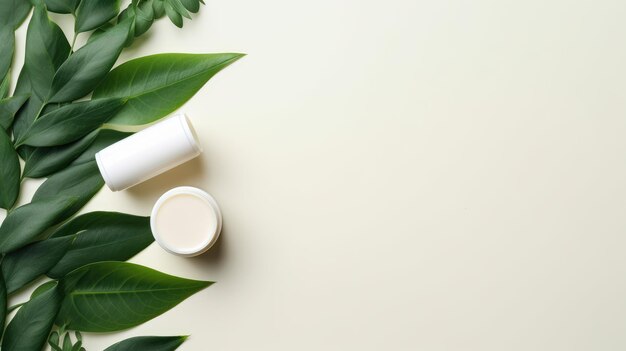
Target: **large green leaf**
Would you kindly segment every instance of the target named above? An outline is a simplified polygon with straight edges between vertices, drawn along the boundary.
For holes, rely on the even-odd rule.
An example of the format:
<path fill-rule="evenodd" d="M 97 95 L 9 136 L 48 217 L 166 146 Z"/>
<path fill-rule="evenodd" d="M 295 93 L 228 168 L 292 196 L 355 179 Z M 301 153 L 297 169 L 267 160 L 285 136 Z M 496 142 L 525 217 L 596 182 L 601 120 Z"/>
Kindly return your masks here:
<path fill-rule="evenodd" d="M 193 294 L 209 286 L 211 282 L 191 280 L 165 274 L 146 267 L 124 262 L 101 262 L 85 266 L 74 271 L 61 280 L 65 297 L 56 323 L 62 325 L 67 324 L 68 328 L 74 330 L 97 332 L 107 332 L 130 328 L 147 321 L 169 310 Z"/>
<path fill-rule="evenodd" d="M 226 53 L 224 54 L 160 54 L 140 58 L 129 61 L 119 66 L 110 72 L 102 83 L 95 91 L 93 97 L 98 98 L 114 97 L 128 99 L 127 103 L 122 109 L 109 123 L 113 124 L 132 125 L 147 124 L 167 115 L 178 108 L 192 97 L 208 80 L 221 70 L 243 56 L 242 54 Z"/>
<path fill-rule="evenodd" d="M 187 338 L 187 336 L 143 336 L 141 337 L 135 337 L 124 340 L 108 347 L 103 351 L 171 351 L 175 351 Z"/>
<path fill-rule="evenodd" d="M 4 330 L 4 328 L 6 317 L 8 312 L 7 303 L 7 293 L 5 284 L 4 279 L 2 275 L 0 275 L 0 330 Z"/>
<path fill-rule="evenodd" d="M 61 66 L 56 73 L 52 85 L 51 97 L 48 102 L 70 102 L 86 95 L 94 89 L 102 80 L 113 66 L 120 54 L 129 35 L 131 27 L 133 23 L 133 19 L 129 18 L 110 29 L 72 54 Z"/>
<path fill-rule="evenodd" d="M 51 106 L 45 107 L 45 101 L 48 97 L 53 79 L 56 71 L 68 56 L 70 52 L 70 46 L 65 36 L 60 28 L 50 20 L 42 7 L 38 6 L 33 15 L 33 19 L 29 25 L 26 42 L 25 64 L 21 71 L 16 85 L 15 94 L 31 95 L 29 99 L 16 115 L 13 130 L 14 138 L 21 139 L 39 114 L 50 110 Z M 24 146 L 17 149 L 19 153 L 25 160 L 33 149 Z M 33 72 L 29 74 L 31 67 Z"/>
<path fill-rule="evenodd" d="M 42 349 L 45 344 L 59 310 L 61 304 L 62 298 L 58 287 L 54 287 L 33 298 L 22 306 L 7 327 L 2 342 L 2 351 L 38 351 Z"/>
<path fill-rule="evenodd" d="M 73 13 L 76 9 L 80 0 L 45 0 L 46 7 L 49 11 L 59 13 L 66 14 Z"/>
<path fill-rule="evenodd" d="M 123 132 L 107 129 L 100 129 L 95 141 L 75 160 L 72 162 L 71 166 L 80 165 L 89 162 L 95 161 L 95 154 L 101 150 L 133 134 L 134 133 Z"/>
<path fill-rule="evenodd" d="M 15 37 L 14 32 L 12 27 L 3 26 L 1 21 L 0 24 L 0 79 L 4 80 L 8 75 L 9 70 L 11 66 L 13 58 L 15 42 Z M 1 3 L 6 0 L 0 0 L 0 4 Z M 2 11 L 0 6 L 0 12 Z"/>
<path fill-rule="evenodd" d="M 76 13 L 75 32 L 78 33 L 96 29 L 110 20 L 117 16 L 120 10 L 120 0 L 82 0 L 77 8 Z"/>
<path fill-rule="evenodd" d="M 28 100 L 28 96 L 24 95 L 18 95 L 8 98 L 0 99 L 0 127 L 6 131 L 8 131 L 13 122 L 15 114 L 17 113 L 24 103 Z"/>
<path fill-rule="evenodd" d="M 20 26 L 25 19 L 28 15 L 32 6 L 29 0 L 0 0 L 0 27 L 4 26 L 12 30 L 13 30 Z"/>
<path fill-rule="evenodd" d="M 42 275 L 55 266 L 67 251 L 72 243 L 74 237 L 61 237 L 48 239 L 36 242 L 8 254 L 4 258 L 1 266 L 6 285 L 7 292 L 11 294 Z"/>
<path fill-rule="evenodd" d="M 42 198 L 17 208 L 13 211 L 9 213 L 0 227 L 0 253 L 7 253 L 20 248 L 32 241 L 50 227 L 61 222 L 64 213 L 73 206 L 77 199 L 76 197 L 68 196 L 58 196 L 50 198 Z"/>
<path fill-rule="evenodd" d="M 81 209 L 104 185 L 104 181 L 101 176 L 95 160 L 79 165 L 70 167 L 49 177 L 36 191 L 33 197 L 33 201 L 37 201 L 41 199 L 58 197 L 59 196 L 70 196 L 76 199 L 71 206 L 61 213 L 62 219 L 66 219 Z"/>
<path fill-rule="evenodd" d="M 25 164 L 23 173 L 24 177 L 39 178 L 48 176 L 66 167 L 74 161 L 93 144 L 100 132 L 97 129 L 79 140 L 69 144 L 52 147 L 44 147 L 36 148 L 25 161 Z"/>
<path fill-rule="evenodd" d="M 26 44 L 25 63 L 24 69 L 28 72 L 28 76 L 30 83 L 31 95 L 37 95 L 41 100 L 45 101 L 48 97 L 53 79 L 57 70 L 67 58 L 70 52 L 70 46 L 61 28 L 49 19 L 45 7 L 41 6 L 36 6 L 31 20 L 28 27 Z"/>
<path fill-rule="evenodd" d="M 47 274 L 52 278 L 60 278 L 75 269 L 88 264 L 101 261 L 126 261 L 144 249 L 154 241 L 151 231 L 149 217 L 143 217 L 113 212 L 92 212 L 77 217 L 60 228 L 53 234 L 51 238 L 64 238 L 71 237 L 75 239 L 67 252 Z"/>
<path fill-rule="evenodd" d="M 45 147 L 63 145 L 78 140 L 101 126 L 123 107 L 125 101 L 118 98 L 110 98 L 108 99 L 99 99 L 69 104 L 44 115 L 35 121 L 23 137 L 17 141 L 16 145 L 27 145 L 41 147 Z"/>
<path fill-rule="evenodd" d="M 13 206 L 19 194 L 20 186 L 20 172 L 21 172 L 18 155 L 11 142 L 10 138 L 4 129 L 0 128 L 0 208 L 9 209 Z"/>

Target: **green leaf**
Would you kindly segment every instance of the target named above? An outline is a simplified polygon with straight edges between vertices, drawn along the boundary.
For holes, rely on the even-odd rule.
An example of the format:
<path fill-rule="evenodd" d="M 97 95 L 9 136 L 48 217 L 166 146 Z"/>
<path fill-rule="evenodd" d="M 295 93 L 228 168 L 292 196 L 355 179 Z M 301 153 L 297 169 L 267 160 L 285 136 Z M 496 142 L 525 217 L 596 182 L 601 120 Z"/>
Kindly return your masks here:
<path fill-rule="evenodd" d="M 158 351 L 175 351 L 187 338 L 187 336 L 143 336 L 141 337 L 135 337 L 124 340 L 108 347 L 103 351 L 139 351 L 143 350 Z"/>
<path fill-rule="evenodd" d="M 161 18 L 165 15 L 164 4 L 163 0 L 153 0 L 153 4 L 154 15 L 155 19 Z"/>
<path fill-rule="evenodd" d="M 226 53 L 222 54 L 160 54 L 140 58 L 129 61 L 112 70 L 94 93 L 94 98 L 105 98 L 114 97 L 127 99 L 127 103 L 118 114 L 109 121 L 110 124 L 133 125 L 140 125 L 149 123 L 169 114 L 185 103 L 214 75 L 243 56 L 242 54 Z"/>
<path fill-rule="evenodd" d="M 66 14 L 73 13 L 76 9 L 80 0 L 45 0 L 45 3 L 49 11 L 57 13 Z"/>
<path fill-rule="evenodd" d="M 87 41 L 87 43 L 89 43 L 93 41 L 110 29 L 114 27 L 114 25 L 110 22 L 108 22 L 92 32 Z"/>
<path fill-rule="evenodd" d="M 200 6 L 200 2 L 197 0 L 181 0 L 182 5 L 186 8 L 189 12 L 196 13 L 199 11 Z"/>
<path fill-rule="evenodd" d="M 191 19 L 191 17 L 189 13 L 181 1 L 182 0 L 165 0 L 166 4 L 170 4 L 174 11 L 181 15 L 181 16 L 186 18 Z"/>
<path fill-rule="evenodd" d="M 95 29 L 106 23 L 118 15 L 120 8 L 120 0 L 82 0 L 79 5 L 76 11 L 75 33 L 79 33 Z"/>
<path fill-rule="evenodd" d="M 65 333 L 63 340 L 63 351 L 71 351 L 72 347 L 71 337 L 68 331 L 67 333 Z"/>
<path fill-rule="evenodd" d="M 43 102 L 37 95 L 31 95 L 20 110 L 16 113 L 13 124 L 13 134 L 15 139 L 18 139 L 22 137 L 33 122 L 37 114 L 41 110 Z M 22 70 L 18 79 L 15 94 L 27 94 L 30 90 L 30 81 L 24 68 Z M 20 149 L 26 149 L 23 147 L 17 150 L 21 156 L 25 156 L 20 151 Z"/>
<path fill-rule="evenodd" d="M 45 100 L 49 95 L 53 79 L 57 70 L 67 58 L 71 49 L 66 37 L 60 27 L 49 19 L 45 7 L 41 6 L 36 6 L 31 20 L 28 27 L 26 43 L 25 64 L 25 69 L 28 73 L 27 75 L 30 82 L 30 88 L 33 94 L 38 95 L 41 100 Z"/>
<path fill-rule="evenodd" d="M 65 209 L 60 215 L 63 220 L 67 219 L 72 215 L 80 210 L 104 185 L 104 181 L 101 176 L 99 170 L 95 161 L 79 165 L 70 167 L 49 177 L 37 190 L 33 197 L 33 201 L 37 201 L 41 199 L 58 197 L 59 196 L 70 196 L 76 199 L 71 206 Z"/>
<path fill-rule="evenodd" d="M 18 95 L 11 97 L 0 100 L 0 127 L 6 131 L 8 131 L 13 122 L 15 115 L 23 105 L 28 99 L 28 96 L 24 95 Z"/>
<path fill-rule="evenodd" d="M 39 178 L 48 176 L 66 167 L 74 161 L 93 144 L 100 132 L 97 130 L 74 142 L 69 144 L 53 147 L 41 147 L 34 150 L 26 160 L 23 173 L 24 177 Z"/>
<path fill-rule="evenodd" d="M 75 238 L 71 246 L 64 255 L 48 273 L 50 278 L 60 278 L 75 269 L 88 264 L 101 261 L 126 261 L 147 247 L 154 241 L 151 231 L 149 217 L 143 217 L 113 212 L 93 212 L 79 216 L 60 228 L 53 234 L 51 238 Z"/>
<path fill-rule="evenodd" d="M 67 251 L 72 243 L 74 237 L 62 237 L 48 239 L 36 242 L 8 254 L 4 258 L 1 266 L 8 294 L 13 293 L 39 277 L 47 273 L 51 268 L 55 266 Z"/>
<path fill-rule="evenodd" d="M 30 203 L 19 207 L 9 213 L 0 227 L 0 253 L 7 253 L 19 249 L 35 239 L 47 229 L 52 226 L 61 222 L 63 213 L 73 206 L 77 199 L 76 197 L 68 196 L 57 196 L 59 197 L 37 199 Z"/>
<path fill-rule="evenodd" d="M 32 299 L 55 287 L 58 285 L 58 281 L 54 280 L 52 280 L 44 283 L 37 287 L 32 293 L 30 297 Z"/>
<path fill-rule="evenodd" d="M 25 64 L 21 71 L 16 85 L 15 94 L 31 95 L 29 99 L 16 115 L 13 127 L 13 132 L 15 139 L 21 139 L 39 114 L 50 110 L 51 106 L 44 108 L 45 100 L 50 92 L 52 81 L 56 71 L 68 56 L 70 52 L 70 46 L 65 36 L 60 28 L 48 19 L 47 14 L 42 6 L 37 6 L 28 29 L 26 41 Z M 19 147 L 18 152 L 25 160 L 33 149 L 26 147 Z"/>
<path fill-rule="evenodd" d="M 118 98 L 110 98 L 108 99 L 99 99 L 69 104 L 44 115 L 35 121 L 22 139 L 18 140 L 17 145 L 23 144 L 40 147 L 54 146 L 63 145 L 78 140 L 101 126 L 123 107 L 125 101 Z"/>
<path fill-rule="evenodd" d="M 4 78 L 0 80 L 0 99 L 4 99 L 5 98 L 9 95 L 10 91 L 10 85 L 11 79 L 10 69 L 6 74 Z"/>
<path fill-rule="evenodd" d="M 169 310 L 193 294 L 209 286 L 211 282 L 191 280 L 165 274 L 146 267 L 124 262 L 100 262 L 85 266 L 74 271 L 61 280 L 65 297 L 56 323 L 62 325 L 67 324 L 68 329 L 95 332 L 107 332 L 130 328 L 147 321 Z"/>
<path fill-rule="evenodd" d="M 35 297 L 22 306 L 7 327 L 2 342 L 2 351 L 28 351 L 41 350 L 45 344 L 58 312 L 61 304 L 62 298 L 58 288 L 53 288 Z"/>
<path fill-rule="evenodd" d="M 182 28 L 183 26 L 183 19 L 180 13 L 177 12 L 169 1 L 165 1 L 164 6 L 165 12 L 168 17 L 174 25 L 175 24 L 177 27 Z"/>
<path fill-rule="evenodd" d="M 151 1 L 141 1 L 137 7 L 136 14 L 135 27 L 135 31 L 134 35 L 137 37 L 147 32 L 152 25 L 154 21 L 155 15 L 153 7 Z"/>
<path fill-rule="evenodd" d="M 17 29 L 25 19 L 28 15 L 32 6 L 29 0 L 0 0 L 0 26 L 4 26 L 12 30 Z"/>
<path fill-rule="evenodd" d="M 95 154 L 101 150 L 133 134 L 133 133 L 122 132 L 113 130 L 106 129 L 102 129 L 98 131 L 98 135 L 96 139 L 77 159 L 72 162 L 71 166 L 80 165 L 89 162 L 95 161 Z"/>
<path fill-rule="evenodd" d="M 7 304 L 7 293 L 4 278 L 1 274 L 0 276 L 0 330 L 4 330 L 4 327 L 6 319 L 8 313 Z"/>
<path fill-rule="evenodd" d="M 5 26 L 0 25 L 0 77 L 4 80 L 7 76 L 12 63 L 15 46 L 15 37 L 14 33 L 13 28 Z M 2 6 L 0 5 L 0 13 L 2 10 Z M 0 0 L 0 4 L 4 1 L 7 0 Z"/>
<path fill-rule="evenodd" d="M 50 335 L 48 339 L 48 343 L 53 350 L 56 351 L 63 351 L 63 349 L 58 346 L 60 338 L 59 334 L 57 331 L 53 331 Z"/>
<path fill-rule="evenodd" d="M 82 47 L 70 56 L 61 66 L 56 73 L 52 85 L 51 97 L 48 102 L 69 102 L 85 96 L 95 88 L 102 80 L 113 66 L 120 54 L 129 35 L 131 26 L 133 22 L 131 17 L 113 27 Z"/>
<path fill-rule="evenodd" d="M 4 129 L 0 128 L 0 208 L 9 209 L 13 206 L 19 194 L 20 186 L 20 172 L 21 172 L 18 155 L 11 142 L 10 138 Z"/>
<path fill-rule="evenodd" d="M 31 300 L 36 297 L 53 288 L 57 286 L 58 282 L 59 281 L 53 280 L 45 283 L 37 287 L 32 293 L 30 297 Z M 20 303 L 10 307 L 7 309 L 7 313 L 10 313 L 16 309 L 17 309 L 24 305 L 26 303 Z"/>

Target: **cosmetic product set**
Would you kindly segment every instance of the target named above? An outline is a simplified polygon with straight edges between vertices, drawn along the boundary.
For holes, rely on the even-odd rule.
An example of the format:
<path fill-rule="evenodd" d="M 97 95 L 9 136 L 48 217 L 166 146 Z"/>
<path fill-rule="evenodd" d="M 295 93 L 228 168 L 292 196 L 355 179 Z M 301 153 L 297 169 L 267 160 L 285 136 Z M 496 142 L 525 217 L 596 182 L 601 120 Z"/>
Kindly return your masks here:
<path fill-rule="evenodd" d="M 198 137 L 190 121 L 185 114 L 180 113 L 172 116 L 107 147 L 96 154 L 96 161 L 101 174 L 107 186 L 113 191 L 121 191 L 147 180 L 184 163 L 200 155 L 202 151 Z M 198 188 L 186 186 L 182 186 L 167 191 L 157 200 L 152 210 L 150 222 L 152 232 L 156 242 L 167 252 L 184 257 L 196 256 L 205 252 L 217 241 L 222 227 L 222 216 L 218 204 L 210 194 Z"/>

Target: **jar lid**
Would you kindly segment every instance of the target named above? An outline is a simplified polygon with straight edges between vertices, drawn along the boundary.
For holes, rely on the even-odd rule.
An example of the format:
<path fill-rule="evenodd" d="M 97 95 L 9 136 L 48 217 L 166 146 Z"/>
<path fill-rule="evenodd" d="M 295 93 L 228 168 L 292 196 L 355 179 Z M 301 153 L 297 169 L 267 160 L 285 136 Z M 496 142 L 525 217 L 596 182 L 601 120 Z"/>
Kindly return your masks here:
<path fill-rule="evenodd" d="M 218 204 L 212 196 L 203 190 L 194 187 L 185 186 L 172 189 L 163 194 L 157 201 L 152 210 L 150 222 L 153 235 L 157 243 L 164 249 L 173 254 L 187 257 L 199 255 L 207 251 L 217 240 L 220 234 L 222 226 L 222 216 Z"/>

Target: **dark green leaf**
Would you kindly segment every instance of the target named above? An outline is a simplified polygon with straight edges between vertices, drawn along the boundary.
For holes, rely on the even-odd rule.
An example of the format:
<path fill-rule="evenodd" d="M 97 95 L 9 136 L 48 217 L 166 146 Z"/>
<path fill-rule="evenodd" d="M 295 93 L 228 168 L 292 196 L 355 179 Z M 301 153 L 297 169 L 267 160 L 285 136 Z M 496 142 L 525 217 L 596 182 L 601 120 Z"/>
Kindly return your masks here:
<path fill-rule="evenodd" d="M 79 216 L 60 228 L 53 234 L 51 238 L 75 238 L 72 245 L 66 253 L 48 273 L 51 278 L 60 278 L 75 269 L 88 264 L 101 261 L 126 261 L 147 247 L 154 241 L 151 231 L 149 217 L 143 217 L 113 212 L 93 212 Z"/>
<path fill-rule="evenodd" d="M 45 344 L 59 310 L 62 298 L 58 288 L 53 288 L 35 297 L 23 305 L 9 324 L 5 332 L 2 342 L 2 351 L 30 351 L 41 350 Z"/>
<path fill-rule="evenodd" d="M 41 198 L 23 206 L 17 208 L 13 211 L 9 213 L 0 227 L 0 253 L 6 253 L 11 252 L 24 246 L 35 239 L 47 229 L 52 226 L 59 223 L 63 220 L 62 215 L 75 204 L 78 198 L 67 195 L 48 198 Z"/>
<path fill-rule="evenodd" d="M 82 347 L 82 337 L 80 333 L 81 332 L 75 331 L 75 333 L 74 333 L 77 339 L 76 343 L 69 348 L 68 347 L 68 351 L 80 351 Z M 68 339 L 69 337 L 69 331 L 68 333 Z"/>
<path fill-rule="evenodd" d="M 191 19 L 191 17 L 189 13 L 185 7 L 182 3 L 181 0 L 165 0 L 166 4 L 170 4 L 174 11 L 181 15 L 181 16 L 186 18 Z"/>
<path fill-rule="evenodd" d="M 9 95 L 10 91 L 10 86 L 11 78 L 10 69 L 6 74 L 4 78 L 5 79 L 0 79 L 0 99 L 4 99 L 5 98 Z"/>
<path fill-rule="evenodd" d="M 180 13 L 177 12 L 169 1 L 165 1 L 164 6 L 165 12 L 168 17 L 174 25 L 175 24 L 177 27 L 182 28 L 183 26 L 183 19 Z"/>
<path fill-rule="evenodd" d="M 49 11 L 59 13 L 66 14 L 73 13 L 76 9 L 80 0 L 45 0 L 45 3 Z"/>
<path fill-rule="evenodd" d="M 53 22 L 48 17 L 47 12 L 43 6 L 37 6 L 30 21 L 27 34 L 25 60 L 25 69 L 28 73 L 32 95 L 38 95 L 40 99 L 45 101 L 48 97 L 53 79 L 55 75 L 56 71 L 67 58 L 71 49 L 69 44 L 62 30 Z"/>
<path fill-rule="evenodd" d="M 36 242 L 8 254 L 4 258 L 1 265 L 2 271 L 5 281 L 7 292 L 10 294 L 18 290 L 47 272 L 58 263 L 68 250 L 74 239 L 73 237 L 61 237 L 48 239 Z"/>
<path fill-rule="evenodd" d="M 99 134 L 97 129 L 79 140 L 69 144 L 53 147 L 44 147 L 36 148 L 25 161 L 24 173 L 24 177 L 39 178 L 48 176 L 66 167 L 74 161 L 86 150 L 93 144 Z"/>
<path fill-rule="evenodd" d="M 83 32 L 95 29 L 117 16 L 120 10 L 120 0 L 82 0 L 77 8 L 76 12 L 75 33 Z"/>
<path fill-rule="evenodd" d="M 88 39 L 87 43 L 89 43 L 93 41 L 103 34 L 107 31 L 114 27 L 113 23 L 108 22 L 110 23 L 106 23 L 91 33 L 90 37 Z"/>
<path fill-rule="evenodd" d="M 53 175 L 42 184 L 35 193 L 33 197 L 33 201 L 37 201 L 41 199 L 57 197 L 62 195 L 76 198 L 76 201 L 60 215 L 63 220 L 68 218 L 72 215 L 80 210 L 104 185 L 104 181 L 101 176 L 99 170 L 95 161 L 71 167 Z"/>
<path fill-rule="evenodd" d="M 155 19 L 161 18 L 165 15 L 164 4 L 163 0 L 153 0 L 153 5 L 154 15 Z"/>
<path fill-rule="evenodd" d="M 175 351 L 187 338 L 187 336 L 144 336 L 140 337 L 135 337 L 124 340 L 113 345 L 105 349 L 104 351 L 140 351 L 144 350 L 157 351 Z"/>
<path fill-rule="evenodd" d="M 101 126 L 123 107 L 125 101 L 118 98 L 113 98 L 109 99 L 98 99 L 70 104 L 66 105 L 43 116 L 36 120 L 23 138 L 17 142 L 17 146 L 23 144 L 40 147 L 54 146 L 63 145 L 78 140 Z"/>
<path fill-rule="evenodd" d="M 54 351 L 63 351 L 63 349 L 62 348 L 58 346 L 60 339 L 59 333 L 57 331 L 53 331 L 50 335 L 48 339 L 48 343 L 50 346 Z"/>
<path fill-rule="evenodd" d="M 88 265 L 78 269 L 67 275 L 61 282 L 65 297 L 57 321 L 59 325 L 67 324 L 69 329 L 96 332 L 109 332 L 133 327 L 149 320 L 169 310 L 193 294 L 209 286 L 211 282 L 191 280 L 172 276 L 141 266 L 124 262 L 101 262 Z"/>
<path fill-rule="evenodd" d="M 221 70 L 243 56 L 242 54 L 226 53 L 224 54 L 160 54 L 140 58 L 129 61 L 112 70 L 94 93 L 94 98 L 106 98 L 111 97 L 124 98 L 128 100 L 126 104 L 118 114 L 109 121 L 110 124 L 135 125 L 147 124 L 171 113 L 187 101 L 212 77 Z"/>
<path fill-rule="evenodd" d="M 4 26 L 12 30 L 18 28 L 28 15 L 32 6 L 29 0 L 0 0 L 0 27 Z"/>
<path fill-rule="evenodd" d="M 32 293 L 30 297 L 32 299 L 55 287 L 56 287 L 58 283 L 55 279 L 50 281 L 46 282 L 36 288 Z"/>
<path fill-rule="evenodd" d="M 11 97 L 0 100 L 0 128 L 2 128 L 6 131 L 8 131 L 13 122 L 15 114 L 17 113 L 24 103 L 28 100 L 28 96 L 24 95 L 18 95 Z"/>
<path fill-rule="evenodd" d="M 197 0 L 181 0 L 182 5 L 186 8 L 189 12 L 196 13 L 199 11 L 200 6 L 200 2 Z"/>
<path fill-rule="evenodd" d="M 52 81 L 56 71 L 70 53 L 70 46 L 62 31 L 57 25 L 50 21 L 43 7 L 38 6 L 29 25 L 26 42 L 25 64 L 20 73 L 16 86 L 15 95 L 21 94 L 30 95 L 29 99 L 16 115 L 13 127 L 13 132 L 15 139 L 19 139 L 23 136 L 39 114 L 50 110 L 53 106 L 44 107 L 45 100 L 49 94 Z M 33 149 L 29 147 L 19 147 L 18 153 L 26 160 Z M 31 67 L 33 72 L 29 74 Z"/>
<path fill-rule="evenodd" d="M 147 32 L 152 25 L 154 21 L 155 16 L 153 8 L 151 1 L 142 1 L 137 7 L 136 14 L 135 27 L 135 31 L 134 35 L 137 37 Z"/>
<path fill-rule="evenodd" d="M 14 32 L 12 27 L 3 26 L 0 21 L 0 78 L 4 80 L 6 76 L 7 76 L 11 66 L 13 58 L 15 42 L 15 37 Z M 0 5 L 4 0 L 0 0 Z M 0 12 L 1 10 L 2 6 L 0 6 Z"/>
<path fill-rule="evenodd" d="M 4 330 L 4 327 L 6 319 L 8 313 L 7 304 L 7 293 L 4 279 L 1 274 L 0 277 L 0 330 Z"/>
<path fill-rule="evenodd" d="M 83 152 L 76 160 L 72 162 L 71 166 L 80 165 L 89 162 L 95 161 L 95 154 L 101 150 L 133 134 L 132 133 L 122 132 L 113 130 L 105 129 L 101 129 L 98 133 L 96 140 L 90 145 L 88 149 Z"/>
<path fill-rule="evenodd" d="M 1 127 L 0 129 L 0 208 L 9 209 L 13 206 L 19 194 L 20 186 L 20 173 L 21 171 L 17 152 L 14 148 L 8 135 Z"/>
<path fill-rule="evenodd" d="M 129 35 L 131 26 L 134 22 L 130 18 L 118 24 L 81 48 L 71 55 L 68 60 L 63 63 L 56 73 L 53 81 L 50 102 L 70 102 L 86 95 L 94 89 L 102 80 L 113 66 L 120 54 Z"/>
<path fill-rule="evenodd" d="M 63 340 L 63 351 L 71 351 L 72 347 L 71 337 L 68 331 L 67 333 L 65 333 Z"/>
<path fill-rule="evenodd" d="M 31 96 L 17 113 L 13 123 L 13 134 L 15 139 L 18 139 L 22 137 L 33 122 L 36 116 L 42 108 L 43 102 L 37 95 Z M 27 94 L 30 90 L 30 82 L 25 69 L 22 69 L 17 84 L 15 94 Z M 24 147 L 17 150 L 19 154 L 24 157 L 23 153 L 20 151 L 26 148 Z"/>

